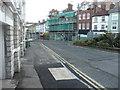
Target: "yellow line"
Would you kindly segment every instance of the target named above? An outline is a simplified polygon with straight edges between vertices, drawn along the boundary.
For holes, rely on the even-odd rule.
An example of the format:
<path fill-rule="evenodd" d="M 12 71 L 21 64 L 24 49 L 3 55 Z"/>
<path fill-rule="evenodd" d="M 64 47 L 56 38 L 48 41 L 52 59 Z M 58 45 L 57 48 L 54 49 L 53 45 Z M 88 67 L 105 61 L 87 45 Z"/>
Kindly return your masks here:
<path fill-rule="evenodd" d="M 99 87 L 105 90 L 108 90 L 106 88 L 91 78 L 90 77 L 79 70 L 76 67 L 68 62 L 66 60 L 56 53 L 54 51 L 47 47 L 47 46 L 44 45 L 44 44 L 42 44 L 47 49 L 52 52 L 54 55 L 59 56 L 57 58 L 59 58 L 61 62 L 62 61 L 64 63 L 68 64 L 76 73 L 79 74 L 82 78 L 84 78 L 88 83 L 90 83 L 91 85 L 94 86 L 96 89 L 101 90 L 101 89 L 99 89 Z M 94 82 L 93 84 L 92 82 Z M 97 87 L 96 85 L 98 85 Z M 84 77 L 84 76 L 86 76 Z M 88 77 L 86 78 L 86 77 Z M 87 79 L 87 78 L 89 78 Z M 90 80 L 92 80 L 90 81 Z M 91 81 L 93 81 L 91 82 Z M 94 83 L 96 83 L 94 84 Z M 95 85 L 95 84 L 97 84 Z M 100 86 L 98 87 L 98 86 Z M 89 80 L 88 79 L 89 79 Z"/>

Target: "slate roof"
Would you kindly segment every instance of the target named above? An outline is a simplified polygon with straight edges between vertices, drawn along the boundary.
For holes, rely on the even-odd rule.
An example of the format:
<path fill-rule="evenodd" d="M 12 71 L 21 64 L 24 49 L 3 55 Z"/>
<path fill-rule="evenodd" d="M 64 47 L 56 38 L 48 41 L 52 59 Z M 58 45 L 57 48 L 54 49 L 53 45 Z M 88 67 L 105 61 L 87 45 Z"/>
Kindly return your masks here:
<path fill-rule="evenodd" d="M 108 12 L 111 13 L 120 12 L 120 7 L 116 7 L 112 9 Z"/>
<path fill-rule="evenodd" d="M 95 16 L 102 16 L 109 15 L 108 11 L 103 10 L 99 12 L 93 14 L 93 18 Z"/>

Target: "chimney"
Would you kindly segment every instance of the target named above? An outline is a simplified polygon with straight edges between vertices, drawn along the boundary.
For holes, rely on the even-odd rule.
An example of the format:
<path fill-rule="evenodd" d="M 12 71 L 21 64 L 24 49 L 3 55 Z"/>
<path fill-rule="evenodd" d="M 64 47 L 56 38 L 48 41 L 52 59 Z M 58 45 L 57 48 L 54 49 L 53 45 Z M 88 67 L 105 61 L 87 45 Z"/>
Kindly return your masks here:
<path fill-rule="evenodd" d="M 69 3 L 68 6 L 68 10 L 73 10 L 73 5 Z"/>

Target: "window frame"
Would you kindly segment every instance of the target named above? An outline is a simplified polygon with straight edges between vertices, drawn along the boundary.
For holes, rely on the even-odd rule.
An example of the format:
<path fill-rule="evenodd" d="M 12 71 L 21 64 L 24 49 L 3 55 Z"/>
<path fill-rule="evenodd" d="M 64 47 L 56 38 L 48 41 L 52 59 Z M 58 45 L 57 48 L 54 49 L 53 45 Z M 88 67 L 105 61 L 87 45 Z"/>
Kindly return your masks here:
<path fill-rule="evenodd" d="M 86 13 L 83 14 L 83 19 L 86 19 Z"/>
<path fill-rule="evenodd" d="M 82 23 L 82 29 L 85 29 L 85 23 Z"/>
<path fill-rule="evenodd" d="M 82 20 L 82 14 L 79 14 L 79 20 Z"/>
<path fill-rule="evenodd" d="M 102 16 L 102 17 L 101 21 L 104 22 L 105 22 L 105 16 Z"/>
<path fill-rule="evenodd" d="M 78 28 L 81 29 L 82 29 L 82 25 L 83 24 L 79 23 Z"/>
<path fill-rule="evenodd" d="M 90 29 L 90 23 L 88 23 L 90 22 L 86 23 L 86 29 Z"/>
<path fill-rule="evenodd" d="M 105 30 L 105 25 L 101 25 L 101 30 Z"/>
<path fill-rule="evenodd" d="M 87 13 L 87 19 L 90 19 L 90 13 Z"/>
<path fill-rule="evenodd" d="M 95 25 L 94 24 L 94 30 L 97 30 L 98 29 L 98 25 Z M 96 26 L 96 29 L 95 27 Z"/>

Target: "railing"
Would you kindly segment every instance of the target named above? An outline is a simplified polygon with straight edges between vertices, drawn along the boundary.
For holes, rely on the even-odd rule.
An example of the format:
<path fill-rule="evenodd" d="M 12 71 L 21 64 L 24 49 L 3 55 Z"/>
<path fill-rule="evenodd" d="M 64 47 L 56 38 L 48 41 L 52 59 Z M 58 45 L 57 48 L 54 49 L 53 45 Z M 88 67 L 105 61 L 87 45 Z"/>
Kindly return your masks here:
<path fill-rule="evenodd" d="M 74 23 L 76 23 L 76 21 L 75 17 L 69 17 L 67 18 L 63 18 L 51 20 L 48 21 L 48 25 L 52 25 L 61 24 Z"/>
<path fill-rule="evenodd" d="M 75 25 L 76 24 L 59 24 L 61 25 L 49 26 L 49 31 L 72 31 L 76 29 L 74 29 Z"/>

